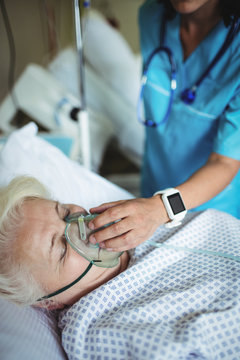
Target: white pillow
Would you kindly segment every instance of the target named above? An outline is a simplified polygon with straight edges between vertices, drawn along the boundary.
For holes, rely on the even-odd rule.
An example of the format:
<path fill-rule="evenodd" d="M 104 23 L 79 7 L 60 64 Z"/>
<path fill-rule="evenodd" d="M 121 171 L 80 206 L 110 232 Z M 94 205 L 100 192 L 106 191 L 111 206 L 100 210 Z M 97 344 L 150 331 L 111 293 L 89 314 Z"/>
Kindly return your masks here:
<path fill-rule="evenodd" d="M 12 133 L 7 142 L 0 153 L 0 186 L 6 185 L 11 179 L 17 175 L 28 175 L 36 177 L 39 180 L 49 189 L 53 197 L 61 202 L 69 202 L 76 203 L 88 209 L 103 202 L 133 197 L 128 192 L 111 183 L 97 174 L 86 169 L 76 162 L 71 160 L 60 150 L 44 140 L 37 136 L 37 126 L 33 123 L 31 123 L 21 129 Z"/>
<path fill-rule="evenodd" d="M 100 12 L 92 9 L 86 17 L 83 28 L 84 50 L 84 56 L 86 61 L 119 95 L 132 105 L 136 106 L 140 85 L 142 64 L 141 57 L 134 54 L 128 43 L 119 31 L 111 26 Z"/>
<path fill-rule="evenodd" d="M 43 310 L 30 307 L 21 308 L 4 300 L 0 299 L 0 358 L 6 360 L 17 360 L 21 359 L 26 360 L 44 360 L 48 359 L 55 360 L 66 360 L 67 358 L 61 344 L 59 331 L 55 317 Z"/>
<path fill-rule="evenodd" d="M 9 138 L 0 153 L 0 186 L 6 185 L 15 175 L 25 174 L 33 176 L 40 180 L 50 191 L 54 197 L 60 201 L 78 203 L 87 209 L 106 201 L 131 198 L 132 195 L 94 173 L 87 170 L 78 164 L 66 157 L 61 151 L 37 136 L 37 126 L 32 123 L 14 132 Z M 56 319 L 48 316 L 44 311 L 35 309 L 31 307 L 22 308 L 1 299 L 0 304 L 0 355 L 1 359 L 8 360 L 22 359 L 27 360 L 44 360 L 48 359 L 55 360 L 67 359 L 61 345 L 60 337 L 57 330 Z"/>

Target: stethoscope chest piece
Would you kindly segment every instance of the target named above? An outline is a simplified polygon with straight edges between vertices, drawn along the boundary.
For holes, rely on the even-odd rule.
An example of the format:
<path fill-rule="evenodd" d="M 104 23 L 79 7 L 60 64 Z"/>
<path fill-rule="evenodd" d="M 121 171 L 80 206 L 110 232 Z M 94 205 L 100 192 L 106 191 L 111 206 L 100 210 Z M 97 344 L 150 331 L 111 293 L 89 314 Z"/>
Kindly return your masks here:
<path fill-rule="evenodd" d="M 189 89 L 185 89 L 181 94 L 181 99 L 184 103 L 188 105 L 193 103 L 195 101 L 196 95 L 196 91 L 197 87 L 195 86 Z"/>

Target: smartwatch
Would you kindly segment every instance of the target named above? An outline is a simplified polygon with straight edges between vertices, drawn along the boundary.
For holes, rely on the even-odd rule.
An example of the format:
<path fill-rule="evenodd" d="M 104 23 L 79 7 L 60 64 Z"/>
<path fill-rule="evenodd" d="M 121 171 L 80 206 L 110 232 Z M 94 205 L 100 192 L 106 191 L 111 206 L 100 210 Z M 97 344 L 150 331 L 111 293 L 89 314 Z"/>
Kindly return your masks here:
<path fill-rule="evenodd" d="M 171 228 L 180 225 L 185 216 L 187 212 L 186 208 L 184 204 L 181 196 L 179 191 L 177 189 L 173 188 L 168 188 L 163 190 L 155 192 L 153 196 L 160 194 L 164 205 L 168 215 L 170 219 L 171 220 L 164 225 L 168 228 Z"/>

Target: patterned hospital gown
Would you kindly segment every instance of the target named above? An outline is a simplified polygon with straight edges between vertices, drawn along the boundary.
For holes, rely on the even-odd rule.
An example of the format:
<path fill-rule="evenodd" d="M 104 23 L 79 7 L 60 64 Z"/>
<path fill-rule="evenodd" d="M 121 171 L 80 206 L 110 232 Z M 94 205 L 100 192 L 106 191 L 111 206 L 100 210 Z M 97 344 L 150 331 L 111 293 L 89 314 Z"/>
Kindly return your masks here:
<path fill-rule="evenodd" d="M 134 359 L 138 360 L 193 359 L 224 359 L 229 360 L 240 359 L 240 263 L 229 259 L 163 248 L 156 248 L 147 241 L 130 252 L 131 259 L 127 270 L 108 282 L 82 298 L 70 308 L 61 313 L 59 325 L 62 330 L 62 343 L 69 359 L 116 360 Z M 168 230 L 162 226 L 155 233 L 151 240 L 177 246 L 223 252 L 236 256 L 240 256 L 240 221 L 231 216 L 216 210 L 209 210 L 189 216 L 181 227 Z"/>

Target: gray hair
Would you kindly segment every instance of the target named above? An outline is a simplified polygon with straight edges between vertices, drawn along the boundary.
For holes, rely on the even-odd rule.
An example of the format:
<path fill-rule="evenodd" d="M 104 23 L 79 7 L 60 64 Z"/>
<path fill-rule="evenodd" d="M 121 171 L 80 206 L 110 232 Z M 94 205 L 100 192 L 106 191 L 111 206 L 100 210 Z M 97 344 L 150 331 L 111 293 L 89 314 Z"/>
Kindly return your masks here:
<path fill-rule="evenodd" d="M 33 277 L 30 270 L 26 264 L 19 264 L 16 260 L 14 250 L 14 245 L 17 240 L 19 230 L 24 219 L 21 210 L 23 203 L 27 200 L 41 198 L 50 199 L 50 195 L 44 186 L 39 181 L 32 177 L 24 176 L 18 176 L 11 181 L 8 186 L 0 188 L 0 296 L 19 305 L 31 305 L 37 302 L 36 300 L 44 295 L 44 290 Z"/>

